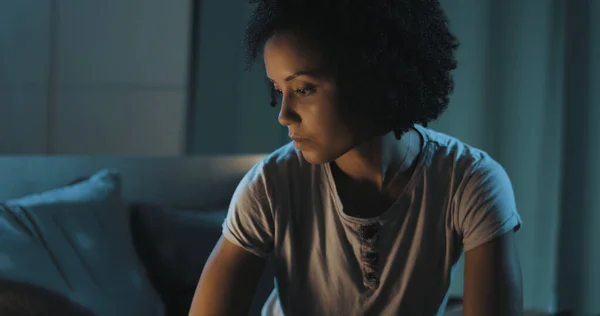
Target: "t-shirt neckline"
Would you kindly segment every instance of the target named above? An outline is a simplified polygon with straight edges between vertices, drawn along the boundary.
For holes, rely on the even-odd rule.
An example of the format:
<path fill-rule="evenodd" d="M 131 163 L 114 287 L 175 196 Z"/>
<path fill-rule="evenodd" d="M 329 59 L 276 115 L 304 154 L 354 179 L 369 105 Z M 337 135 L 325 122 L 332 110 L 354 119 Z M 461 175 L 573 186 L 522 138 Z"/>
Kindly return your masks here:
<path fill-rule="evenodd" d="M 344 213 L 341 200 L 337 192 L 337 188 L 334 181 L 330 165 L 329 163 L 323 164 L 323 169 L 327 183 L 328 189 L 330 193 L 330 197 L 333 201 L 337 214 L 343 219 L 349 222 L 365 225 L 365 224 L 382 223 L 386 221 L 392 216 L 399 217 L 397 216 L 403 217 L 404 215 L 394 211 L 397 208 L 401 208 L 400 205 L 406 201 L 410 202 L 411 197 L 408 193 L 417 185 L 423 171 L 425 163 L 429 155 L 429 136 L 427 131 L 425 128 L 415 124 L 414 129 L 420 134 L 422 141 L 421 150 L 416 159 L 418 161 L 414 171 L 405 187 L 400 195 L 388 209 L 378 216 L 365 218 L 352 216 Z M 406 206 L 401 211 L 406 213 Z"/>

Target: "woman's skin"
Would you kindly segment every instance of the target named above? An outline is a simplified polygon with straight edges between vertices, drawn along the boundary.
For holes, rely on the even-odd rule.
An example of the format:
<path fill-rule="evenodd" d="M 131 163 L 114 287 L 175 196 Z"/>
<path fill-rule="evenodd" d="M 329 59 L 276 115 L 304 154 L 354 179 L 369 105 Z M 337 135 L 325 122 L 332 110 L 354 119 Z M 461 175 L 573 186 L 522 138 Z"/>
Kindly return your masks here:
<path fill-rule="evenodd" d="M 334 172 L 337 188 L 355 198 L 343 205 L 354 205 L 356 209 L 364 209 L 360 205 L 370 205 L 371 214 L 359 214 L 363 217 L 373 217 L 384 211 L 397 197 L 410 176 L 411 169 L 401 170 L 400 166 L 411 149 L 411 157 L 419 153 L 421 137 L 414 130 L 404 136 L 399 142 L 392 131 L 381 133 L 379 127 L 372 125 L 363 117 L 353 117 L 338 100 L 339 88 L 329 71 L 320 65 L 318 56 L 310 51 L 303 50 L 308 44 L 288 33 L 274 35 L 266 42 L 264 50 L 264 60 L 268 79 L 282 98 L 278 120 L 280 124 L 287 127 L 295 146 L 302 151 L 304 158 L 312 164 L 322 164 L 334 161 L 339 173 Z M 382 188 L 387 187 L 387 181 L 395 176 L 396 171 L 404 171 L 394 179 L 394 186 L 382 196 Z M 373 203 L 381 202 L 378 208 L 373 208 Z"/>
<path fill-rule="evenodd" d="M 415 131 L 410 131 L 397 140 L 392 132 L 383 132 L 363 118 L 353 117 L 339 101 L 340 89 L 327 67 L 323 67 L 318 55 L 307 49 L 309 43 L 288 33 L 279 33 L 269 39 L 264 46 L 264 59 L 267 76 L 282 98 L 278 122 L 288 128 L 290 136 L 307 161 L 313 164 L 334 163 L 334 177 L 343 205 L 369 205 L 372 213 L 351 214 L 356 216 L 371 217 L 380 214 L 396 199 L 410 178 L 414 166 L 405 169 L 402 164 L 405 158 L 414 159 L 418 155 L 422 140 Z M 465 257 L 465 287 L 464 316 L 486 315 L 521 315 L 521 275 L 512 231 L 499 238 L 466 252 Z M 265 261 L 221 237 L 204 269 L 192 305 L 190 315 L 247 315 L 256 287 L 265 265 Z M 381 191 L 398 171 L 400 175 L 394 179 L 390 190 Z"/>
<path fill-rule="evenodd" d="M 338 87 L 335 80 L 324 67 L 320 65 L 318 56 L 310 51 L 305 51 L 301 48 L 308 45 L 287 32 L 275 35 L 268 40 L 264 49 L 264 60 L 268 79 L 272 82 L 275 89 L 282 96 L 282 100 L 278 119 L 281 125 L 288 127 L 290 137 L 304 139 L 296 145 L 302 152 L 305 159 L 312 164 L 321 164 L 334 161 L 343 172 L 354 180 L 371 182 L 375 186 L 381 189 L 384 175 L 389 168 L 394 168 L 394 164 L 402 161 L 407 149 L 406 144 L 397 140 L 391 131 L 384 134 L 378 133 L 376 126 L 370 126 L 365 118 L 358 117 L 354 120 L 347 118 L 352 115 L 344 111 L 344 105 L 338 102 Z"/>

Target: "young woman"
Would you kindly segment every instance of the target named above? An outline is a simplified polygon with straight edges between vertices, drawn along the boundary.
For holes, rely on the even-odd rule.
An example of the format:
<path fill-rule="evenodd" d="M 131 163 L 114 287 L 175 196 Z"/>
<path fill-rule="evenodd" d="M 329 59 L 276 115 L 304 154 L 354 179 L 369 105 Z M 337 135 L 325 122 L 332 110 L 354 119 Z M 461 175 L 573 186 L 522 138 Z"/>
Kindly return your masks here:
<path fill-rule="evenodd" d="M 273 105 L 279 105 L 279 122 L 286 127 L 293 142 L 278 149 L 252 168 L 238 186 L 223 226 L 223 233 L 204 269 L 192 304 L 191 315 L 246 315 L 267 258 L 273 259 L 276 269 L 275 288 L 262 310 L 267 315 L 443 315 L 454 265 L 465 252 L 464 316 L 522 315 L 521 275 L 513 235 L 522 223 L 516 209 L 511 184 L 503 168 L 487 154 L 454 138 L 425 127 L 446 109 L 453 84 L 451 72 L 457 65 L 453 54 L 459 44 L 448 29 L 446 17 L 436 0 L 259 0 L 247 28 L 247 49 L 249 65 L 262 54 L 269 83 L 273 89 Z"/>

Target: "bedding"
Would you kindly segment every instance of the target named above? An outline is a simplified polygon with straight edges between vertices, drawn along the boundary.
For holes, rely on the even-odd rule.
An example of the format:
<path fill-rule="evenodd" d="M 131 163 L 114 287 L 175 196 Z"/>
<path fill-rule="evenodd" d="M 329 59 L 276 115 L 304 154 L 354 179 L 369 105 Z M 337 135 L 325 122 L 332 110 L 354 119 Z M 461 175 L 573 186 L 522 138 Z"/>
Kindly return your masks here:
<path fill-rule="evenodd" d="M 138 257 L 133 243 L 129 221 L 130 213 L 121 195 L 121 180 L 118 171 L 105 169 L 84 180 L 66 186 L 8 201 L 0 206 L 0 279 L 25 284 L 66 298 L 82 306 L 97 316 L 126 316 L 137 315 L 164 316 L 163 302 L 151 283 L 144 265 Z"/>

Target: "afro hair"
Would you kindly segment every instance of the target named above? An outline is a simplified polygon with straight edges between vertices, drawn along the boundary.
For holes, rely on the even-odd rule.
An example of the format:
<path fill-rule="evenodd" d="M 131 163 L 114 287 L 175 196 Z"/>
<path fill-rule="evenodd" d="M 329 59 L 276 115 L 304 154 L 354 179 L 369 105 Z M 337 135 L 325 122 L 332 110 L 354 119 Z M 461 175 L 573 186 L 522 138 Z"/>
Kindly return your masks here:
<path fill-rule="evenodd" d="M 247 24 L 245 41 L 246 49 L 246 66 L 250 68 L 262 51 L 269 38 L 278 32 L 290 32 L 307 39 L 327 63 L 333 67 L 338 81 L 352 87 L 344 91 L 367 91 L 359 96 L 352 95 L 351 100 L 362 100 L 362 102 L 350 102 L 356 105 L 353 109 L 382 124 L 387 131 L 393 130 L 398 138 L 414 124 L 426 125 L 435 119 L 447 108 L 454 83 L 451 73 L 457 63 L 454 54 L 458 46 L 458 41 L 449 30 L 447 17 L 443 11 L 438 0 L 254 0 L 255 8 Z M 271 105 L 276 106 L 275 94 L 271 93 Z"/>

